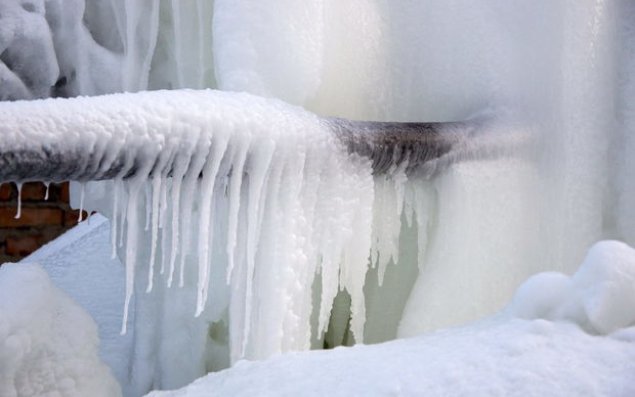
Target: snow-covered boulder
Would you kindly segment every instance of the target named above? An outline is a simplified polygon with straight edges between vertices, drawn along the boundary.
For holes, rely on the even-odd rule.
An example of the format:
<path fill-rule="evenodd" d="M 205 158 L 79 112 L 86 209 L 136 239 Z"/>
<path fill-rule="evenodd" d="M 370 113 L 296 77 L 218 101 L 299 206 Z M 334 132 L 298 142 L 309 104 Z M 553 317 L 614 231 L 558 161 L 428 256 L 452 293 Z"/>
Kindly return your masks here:
<path fill-rule="evenodd" d="M 6 264 L 0 267 L 0 396 L 7 397 L 49 396 L 62 397 L 115 397 L 121 395 L 120 387 L 111 374 L 109 368 L 98 359 L 99 341 L 95 324 L 89 315 L 63 292 L 54 286 L 43 269 L 37 264 Z"/>

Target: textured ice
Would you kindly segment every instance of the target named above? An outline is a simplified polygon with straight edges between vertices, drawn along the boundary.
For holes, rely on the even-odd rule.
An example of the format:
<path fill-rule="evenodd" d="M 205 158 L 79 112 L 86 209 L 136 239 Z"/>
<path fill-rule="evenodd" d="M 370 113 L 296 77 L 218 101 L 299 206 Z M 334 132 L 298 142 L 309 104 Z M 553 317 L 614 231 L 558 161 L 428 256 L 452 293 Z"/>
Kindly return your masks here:
<path fill-rule="evenodd" d="M 99 396 L 108 397 L 121 395 L 121 390 L 109 369 L 98 357 L 99 340 L 95 324 L 89 315 L 67 295 L 52 284 L 45 271 L 38 264 L 4 264 L 0 269 L 0 350 L 0 395 L 8 397 L 46 396 Z"/>

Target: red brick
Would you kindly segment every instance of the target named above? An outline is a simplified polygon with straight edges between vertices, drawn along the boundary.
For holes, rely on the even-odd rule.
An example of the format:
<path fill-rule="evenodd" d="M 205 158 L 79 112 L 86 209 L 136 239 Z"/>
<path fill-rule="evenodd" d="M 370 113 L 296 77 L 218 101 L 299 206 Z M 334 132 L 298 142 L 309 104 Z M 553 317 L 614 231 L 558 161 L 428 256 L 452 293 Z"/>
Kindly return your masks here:
<path fill-rule="evenodd" d="M 67 182 L 65 182 L 61 184 L 60 195 L 60 201 L 67 203 L 69 203 L 69 199 L 70 195 L 69 190 L 69 183 Z"/>
<path fill-rule="evenodd" d="M 0 186 L 0 201 L 7 201 L 11 200 L 12 194 L 14 189 L 14 185 L 9 183 L 2 183 Z"/>
<path fill-rule="evenodd" d="M 58 225 L 63 225 L 63 212 L 60 208 L 37 207 L 23 207 L 20 219 L 15 219 L 16 211 L 16 207 L 0 207 L 0 228 L 11 228 L 25 226 L 35 226 Z"/>
<path fill-rule="evenodd" d="M 68 210 L 64 212 L 64 225 L 67 226 L 74 226 L 78 224 L 79 216 L 79 210 Z M 86 220 L 88 216 L 88 214 L 86 211 L 82 211 L 82 220 Z"/>
<path fill-rule="evenodd" d="M 44 184 L 40 182 L 31 182 L 27 183 L 24 183 L 21 190 L 21 199 L 24 201 L 43 201 L 46 193 L 46 188 Z"/>
<path fill-rule="evenodd" d="M 41 236 L 37 235 L 31 235 L 27 236 L 13 237 L 8 237 L 6 241 L 6 254 L 13 256 L 25 256 L 33 252 L 41 246 L 42 242 Z"/>
<path fill-rule="evenodd" d="M 1 254 L 0 255 L 0 266 L 1 266 L 6 263 L 13 263 L 17 262 L 22 258 Z"/>

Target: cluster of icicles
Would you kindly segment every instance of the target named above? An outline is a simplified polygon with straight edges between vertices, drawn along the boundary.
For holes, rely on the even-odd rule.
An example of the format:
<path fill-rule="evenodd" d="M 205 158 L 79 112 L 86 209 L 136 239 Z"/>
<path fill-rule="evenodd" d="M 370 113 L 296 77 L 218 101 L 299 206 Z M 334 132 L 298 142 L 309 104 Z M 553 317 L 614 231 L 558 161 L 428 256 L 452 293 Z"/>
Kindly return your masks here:
<path fill-rule="evenodd" d="M 343 289 L 351 296 L 350 328 L 356 341 L 363 341 L 365 317 L 364 285 L 369 267 L 378 266 L 380 284 L 389 261 L 397 262 L 402 211 L 410 225 L 415 217 L 419 226 L 427 224 L 425 189 L 406 182 L 405 164 L 382 176 L 373 176 L 370 159 L 348 153 L 326 122 L 304 110 L 273 99 L 214 91 L 176 91 L 135 94 L 103 97 L 95 109 L 87 98 L 40 103 L 21 102 L 10 106 L 28 106 L 29 120 L 6 121 L 17 142 L 39 142 L 45 147 L 59 141 L 59 135 L 68 132 L 70 138 L 57 150 L 76 159 L 82 170 L 93 170 L 94 179 L 117 163 L 121 167 L 117 178 L 99 183 L 102 193 L 89 192 L 86 197 L 104 197 L 103 204 L 87 203 L 89 207 L 111 214 L 113 254 L 122 246 L 127 279 L 125 311 L 122 332 L 126 332 L 127 314 L 134 290 L 152 291 L 158 282 L 196 291 L 195 316 L 200 316 L 209 306 L 210 289 L 227 289 L 222 308 L 228 313 L 231 359 L 266 356 L 279 351 L 310 349 L 312 332 L 322 336 L 328 327 L 335 296 Z M 57 106 L 62 106 L 74 117 L 60 118 Z M 425 246 L 425 233 L 419 233 L 420 249 Z M 7 131 L 7 146 L 12 147 L 12 138 Z M 314 307 L 319 313 L 311 325 Z"/>
<path fill-rule="evenodd" d="M 190 147 L 173 159 L 163 151 L 160 159 L 152 159 L 147 165 L 165 162 L 164 171 L 150 173 L 150 167 L 138 171 L 133 178 L 115 179 L 112 218 L 113 256 L 118 246 L 125 248 L 127 283 L 126 306 L 122 332 L 126 332 L 128 307 L 133 289 L 140 242 L 150 236 L 146 292 L 152 291 L 158 272 L 168 287 L 185 287 L 189 273 L 186 260 L 190 255 L 196 265 L 196 317 L 205 310 L 210 289 L 225 281 L 229 287 L 228 303 L 232 360 L 247 356 L 247 342 L 267 338 L 282 350 L 310 348 L 315 278 L 319 275 L 321 288 L 317 332 L 322 335 L 328 327 L 334 299 L 341 288 L 351 295 L 351 331 L 357 341 L 363 341 L 365 314 L 364 285 L 368 268 L 378 266 L 380 284 L 389 261 L 397 262 L 402 210 L 406 202 L 406 218 L 411 225 L 415 213 L 419 225 L 426 224 L 425 192 L 410 185 L 402 169 L 396 169 L 388 175 L 373 177 L 368 159 L 347 154 L 325 124 L 302 110 L 266 111 L 267 118 L 252 104 L 241 104 L 241 113 L 210 122 L 206 120 L 194 126 Z M 420 232 L 420 247 L 425 246 L 425 234 Z"/>

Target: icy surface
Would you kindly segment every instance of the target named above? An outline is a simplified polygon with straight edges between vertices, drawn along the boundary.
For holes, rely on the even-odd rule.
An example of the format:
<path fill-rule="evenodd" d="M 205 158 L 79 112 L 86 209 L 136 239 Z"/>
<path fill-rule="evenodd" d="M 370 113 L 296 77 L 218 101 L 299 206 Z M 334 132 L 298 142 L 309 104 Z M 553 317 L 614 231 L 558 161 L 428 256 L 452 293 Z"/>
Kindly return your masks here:
<path fill-rule="evenodd" d="M 128 365 L 133 347 L 133 332 L 124 336 L 120 336 L 121 317 L 124 300 L 124 268 L 119 259 L 110 259 L 110 227 L 108 219 L 98 214 L 93 214 L 88 221 L 84 221 L 55 240 L 42 247 L 23 260 L 22 263 L 36 262 L 46 271 L 52 283 L 58 288 L 64 291 L 91 316 L 97 326 L 99 337 L 99 356 L 111 369 L 116 379 L 122 387 L 123 395 L 131 395 L 129 388 L 130 381 Z M 134 311 L 130 317 L 134 321 Z"/>
<path fill-rule="evenodd" d="M 626 396 L 635 393 L 635 382 L 632 377 L 635 365 L 635 302 L 633 298 L 635 267 L 635 250 L 621 242 L 605 241 L 593 246 L 577 272 L 571 277 L 558 273 L 541 273 L 526 281 L 519 289 L 506 311 L 488 319 L 458 328 L 452 328 L 407 339 L 370 346 L 361 345 L 322 352 L 288 354 L 260 362 L 239 361 L 232 369 L 209 375 L 178 391 L 149 393 L 149 396 L 258 396 L 327 395 L 347 396 L 354 395 L 405 395 L 536 396 L 550 395 L 567 396 L 577 395 Z"/>
<path fill-rule="evenodd" d="M 45 271 L 38 264 L 4 264 L 0 269 L 0 394 L 7 397 L 50 396 L 101 396 L 108 397 L 121 395 L 120 388 L 107 366 L 102 363 L 98 356 L 99 340 L 95 324 L 88 314 L 59 289 L 52 284 Z"/>

